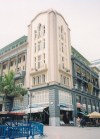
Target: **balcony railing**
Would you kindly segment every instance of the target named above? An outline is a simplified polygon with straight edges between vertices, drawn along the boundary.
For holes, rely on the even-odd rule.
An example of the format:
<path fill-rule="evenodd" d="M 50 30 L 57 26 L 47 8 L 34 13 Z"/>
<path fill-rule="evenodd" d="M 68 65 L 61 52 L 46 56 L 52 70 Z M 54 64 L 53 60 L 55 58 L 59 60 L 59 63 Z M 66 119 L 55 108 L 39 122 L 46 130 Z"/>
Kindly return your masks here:
<path fill-rule="evenodd" d="M 40 72 L 48 70 L 47 69 L 47 64 L 45 64 L 39 68 L 37 67 L 33 69 L 31 69 L 30 74 L 34 74 Z"/>

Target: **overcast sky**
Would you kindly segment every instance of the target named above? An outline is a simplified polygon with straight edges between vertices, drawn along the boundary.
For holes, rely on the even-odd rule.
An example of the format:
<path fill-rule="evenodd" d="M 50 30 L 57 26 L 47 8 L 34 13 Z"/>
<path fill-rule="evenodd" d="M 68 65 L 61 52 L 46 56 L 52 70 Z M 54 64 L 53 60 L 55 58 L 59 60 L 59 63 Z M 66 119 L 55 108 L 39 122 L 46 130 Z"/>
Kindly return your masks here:
<path fill-rule="evenodd" d="M 0 48 L 5 46 L 15 40 L 24 35 L 24 34 L 27 35 L 27 27 L 30 22 L 38 12 L 42 11 L 40 10 L 45 10 L 53 8 L 62 14 L 68 23 L 71 30 L 71 42 L 73 46 L 74 47 L 89 60 L 91 60 L 100 59 L 100 0 L 0 0 Z"/>

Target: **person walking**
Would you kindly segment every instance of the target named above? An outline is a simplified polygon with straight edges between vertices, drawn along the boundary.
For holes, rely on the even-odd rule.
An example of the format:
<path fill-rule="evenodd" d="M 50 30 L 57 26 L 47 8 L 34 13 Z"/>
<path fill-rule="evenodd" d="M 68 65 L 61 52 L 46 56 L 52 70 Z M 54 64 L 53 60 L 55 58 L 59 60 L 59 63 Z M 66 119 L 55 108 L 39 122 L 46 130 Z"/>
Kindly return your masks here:
<path fill-rule="evenodd" d="M 78 127 L 80 127 L 80 118 L 78 117 L 76 121 Z"/>

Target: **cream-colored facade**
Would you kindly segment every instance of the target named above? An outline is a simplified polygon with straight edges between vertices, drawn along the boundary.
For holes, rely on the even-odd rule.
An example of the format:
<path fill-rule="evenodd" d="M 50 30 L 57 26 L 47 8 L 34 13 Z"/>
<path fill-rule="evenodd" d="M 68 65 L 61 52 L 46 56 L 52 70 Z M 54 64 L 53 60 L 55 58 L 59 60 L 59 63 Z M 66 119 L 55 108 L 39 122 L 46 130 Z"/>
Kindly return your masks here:
<path fill-rule="evenodd" d="M 72 88 L 72 76 L 71 57 L 71 53 L 70 34 L 70 30 L 64 18 L 58 13 L 55 11 L 52 10 L 48 11 L 42 12 L 35 17 L 31 22 L 31 23 L 28 27 L 28 38 L 27 57 L 27 65 L 26 69 L 27 87 L 32 88 L 32 87 L 46 83 L 50 83 L 55 82 L 62 84 L 69 88 Z"/>
<path fill-rule="evenodd" d="M 28 37 L 24 36 L 16 41 L 7 46 L 2 49 L 1 48 L 0 57 L 0 74 L 3 75 L 7 73 L 11 70 L 15 72 L 15 77 L 17 84 L 31 90 L 35 88 L 40 88 L 44 86 L 47 86 L 55 84 L 56 85 L 62 86 L 66 89 L 67 89 L 71 90 L 73 86 L 72 81 L 72 75 L 71 54 L 71 53 L 70 30 L 68 26 L 68 25 L 62 15 L 57 12 L 53 10 L 49 10 L 40 13 L 33 19 L 28 27 Z M 52 96 L 50 99 L 50 92 L 48 88 L 43 90 L 35 91 L 31 91 L 31 105 L 40 105 L 44 107 L 48 106 L 52 108 L 51 104 L 53 104 L 52 99 Z M 67 90 L 63 91 L 59 90 L 57 95 L 58 99 L 56 98 L 53 98 L 54 104 L 56 100 L 57 99 L 58 101 L 56 106 L 59 112 L 58 104 L 60 107 L 60 103 L 64 103 L 64 104 L 69 106 L 69 109 L 72 108 L 72 97 L 71 93 L 67 92 Z M 28 95 L 22 100 L 18 98 L 15 98 L 13 104 L 13 109 L 25 109 L 25 107 L 29 107 L 30 100 Z M 55 111 L 53 107 L 54 113 L 53 111 L 54 115 L 53 116 L 51 111 L 50 117 L 51 117 L 50 121 L 51 125 L 59 125 L 59 116 Z M 53 90 L 54 94 L 51 91 L 51 95 L 52 95 L 54 95 L 56 90 L 55 91 Z"/>
<path fill-rule="evenodd" d="M 88 107 L 89 112 L 96 110 L 99 111 L 99 101 L 96 96 L 87 93 L 87 86 L 83 89 L 83 80 L 86 81 L 94 83 L 91 79 L 92 76 L 90 76 L 90 81 L 88 78 L 88 74 L 90 75 L 92 72 L 90 68 L 88 66 L 91 64 L 84 57 L 71 46 L 70 37 L 70 30 L 68 25 L 62 15 L 56 11 L 52 10 L 46 10 L 48 11 L 41 12 L 36 16 L 33 19 L 28 27 L 28 36 L 24 36 L 20 38 L 14 42 L 8 45 L 0 50 L 0 75 L 2 76 L 7 73 L 11 70 L 15 72 L 15 77 L 16 83 L 28 89 L 28 93 L 22 98 L 18 97 L 14 98 L 13 106 L 12 110 L 16 110 L 20 109 L 22 111 L 29 111 L 30 108 L 34 109 L 34 105 L 38 107 L 37 111 L 48 107 L 49 109 L 49 125 L 60 125 L 60 112 L 64 110 L 66 114 L 70 113 L 70 117 L 76 117 L 77 113 L 77 104 L 80 104 L 80 100 L 85 111 Z M 97 73 L 92 73 L 96 78 L 94 87 L 97 91 L 97 93 L 93 92 L 97 95 L 99 90 L 98 81 L 98 77 Z M 3 97 L 0 96 L 0 111 L 4 111 L 8 109 L 3 106 L 4 104 Z M 97 100 L 97 107 L 93 105 L 95 104 L 94 100 Z M 76 70 L 78 66 L 82 70 Z M 72 71 L 73 73 L 73 82 L 72 79 Z M 93 97 L 93 101 L 89 99 Z M 78 81 L 76 87 L 76 80 Z M 73 72 L 72 69 L 72 64 L 73 66 Z M 84 73 L 84 69 L 86 70 Z M 80 79 L 82 82 L 81 84 Z M 96 84 L 97 81 L 97 86 Z M 74 82 L 74 87 L 73 85 Z M 90 74 L 89 71 L 90 70 Z"/>
<path fill-rule="evenodd" d="M 60 14 L 55 11 L 51 10 L 47 10 L 49 11 L 42 12 L 40 13 L 33 19 L 28 27 L 28 41 L 24 43 L 19 47 L 13 48 L 9 50 L 3 54 L 0 55 L 0 74 L 3 74 L 2 75 L 6 73 L 10 70 L 15 71 L 13 72 L 18 73 L 21 71 L 26 71 L 26 77 L 24 82 L 24 86 L 27 88 L 31 88 L 38 85 L 55 82 L 60 83 L 64 85 L 69 88 L 72 88 L 72 77 L 71 56 L 71 51 L 70 34 L 70 30 L 64 18 Z"/>

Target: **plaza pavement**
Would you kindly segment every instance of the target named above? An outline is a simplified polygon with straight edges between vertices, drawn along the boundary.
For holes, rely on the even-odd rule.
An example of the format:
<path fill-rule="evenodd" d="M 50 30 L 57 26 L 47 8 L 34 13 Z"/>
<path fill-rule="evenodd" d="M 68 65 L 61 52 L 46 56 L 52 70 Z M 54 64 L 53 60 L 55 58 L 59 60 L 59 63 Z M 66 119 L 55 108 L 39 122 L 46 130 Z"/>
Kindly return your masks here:
<path fill-rule="evenodd" d="M 85 128 L 77 127 L 62 126 L 58 127 L 46 126 L 44 128 L 44 132 L 45 136 L 43 137 L 36 137 L 33 139 L 100 139 L 100 127 L 83 127 Z"/>
<path fill-rule="evenodd" d="M 100 127 L 87 127 L 83 128 L 79 127 L 72 127 L 64 126 L 56 127 L 46 126 L 45 125 L 44 130 L 45 137 L 41 138 L 38 139 L 100 139 Z"/>

